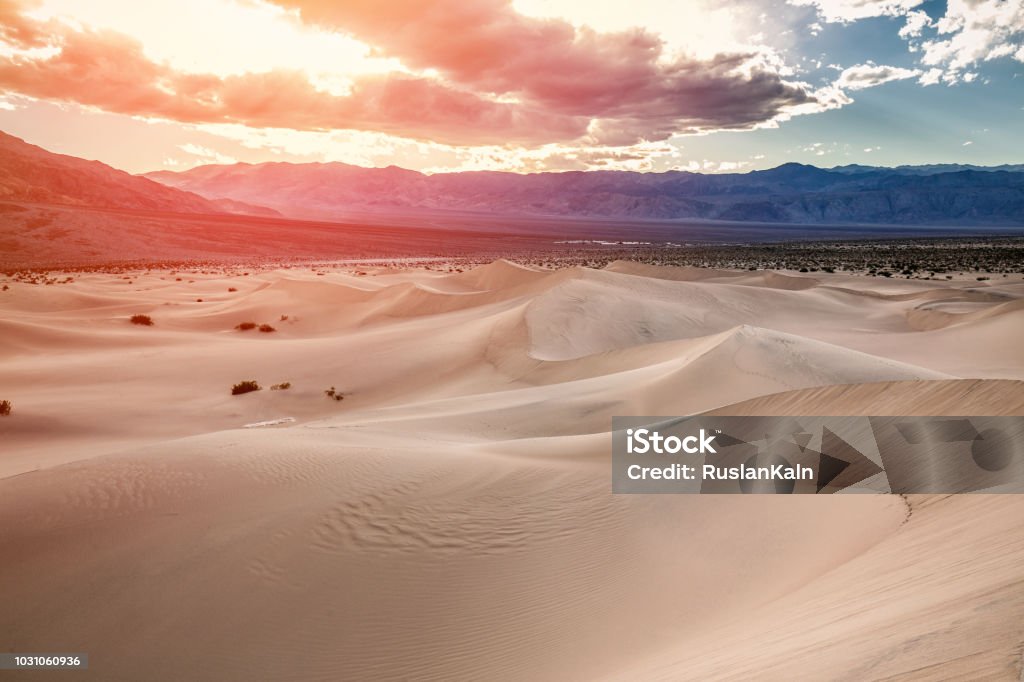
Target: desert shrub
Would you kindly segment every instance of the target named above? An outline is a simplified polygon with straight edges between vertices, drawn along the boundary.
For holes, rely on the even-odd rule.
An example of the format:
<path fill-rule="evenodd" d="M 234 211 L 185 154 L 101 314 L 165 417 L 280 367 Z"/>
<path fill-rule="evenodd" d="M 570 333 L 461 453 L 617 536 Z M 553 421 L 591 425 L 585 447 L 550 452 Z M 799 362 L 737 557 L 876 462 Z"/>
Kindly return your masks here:
<path fill-rule="evenodd" d="M 267 333 L 275 332 L 276 330 L 274 327 L 268 324 L 261 324 L 258 329 L 260 332 Z"/>
<path fill-rule="evenodd" d="M 280 321 L 287 321 L 289 318 L 289 316 L 287 315 L 281 315 L 280 317 Z"/>
<path fill-rule="evenodd" d="M 233 287 L 229 287 L 228 290 L 228 292 L 237 292 L 237 288 Z"/>
<path fill-rule="evenodd" d="M 986 281 L 990 279 L 989 277 L 983 276 L 981 277 L 977 277 L 976 280 L 979 281 Z"/>
<path fill-rule="evenodd" d="M 275 384 L 271 386 L 271 390 L 277 391 L 278 390 L 286 390 L 291 387 L 291 383 L 286 381 L 281 383 Z"/>
<path fill-rule="evenodd" d="M 238 395 L 261 390 L 261 388 L 255 380 L 246 380 L 238 383 L 233 386 L 231 391 L 232 395 Z"/>
<path fill-rule="evenodd" d="M 143 314 L 136 314 L 131 316 L 130 321 L 133 324 L 137 325 L 152 326 L 154 323 L 151 317 L 147 315 Z"/>
<path fill-rule="evenodd" d="M 255 322 L 243 322 L 236 325 L 235 329 L 241 331 L 246 331 L 254 329 L 258 326 Z"/>
<path fill-rule="evenodd" d="M 7 416 L 11 414 L 12 409 L 12 405 L 10 401 L 6 400 L 2 400 L 0 403 L 0 416 Z"/>
<path fill-rule="evenodd" d="M 330 388 L 324 391 L 324 392 L 327 397 L 336 401 L 340 401 L 344 399 L 342 394 L 336 390 L 334 386 L 331 386 Z"/>

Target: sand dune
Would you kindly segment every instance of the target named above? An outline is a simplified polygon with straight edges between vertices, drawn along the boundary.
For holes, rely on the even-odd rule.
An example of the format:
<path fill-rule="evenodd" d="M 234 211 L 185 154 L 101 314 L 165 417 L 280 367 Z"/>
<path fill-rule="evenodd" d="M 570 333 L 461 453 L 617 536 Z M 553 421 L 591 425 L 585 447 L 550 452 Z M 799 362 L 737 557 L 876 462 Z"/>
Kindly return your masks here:
<path fill-rule="evenodd" d="M 1012 679 L 1020 675 L 1024 620 L 1024 504 L 1013 496 L 918 497 L 843 495 L 829 497 L 647 496 L 610 494 L 608 429 L 614 414 L 1024 414 L 1024 285 L 1012 284 L 980 293 L 968 283 L 897 283 L 847 276 L 655 268 L 620 262 L 603 269 L 539 270 L 501 261 L 462 273 L 288 269 L 264 272 L 80 274 L 71 283 L 43 287 L 15 281 L 0 296 L 0 398 L 13 401 L 14 413 L 0 419 L 0 636 L 12 651 L 88 651 L 91 669 L 74 674 L 82 680 L 595 679 Z M 232 397 L 231 385 L 254 378 L 265 390 Z M 275 325 L 273 334 L 234 329 L 246 320 Z M 152 315 L 152 328 L 127 323 L 133 313 Z M 295 420 L 253 429 L 243 426 L 287 417 Z M 333 385 L 345 400 L 323 395 Z"/>

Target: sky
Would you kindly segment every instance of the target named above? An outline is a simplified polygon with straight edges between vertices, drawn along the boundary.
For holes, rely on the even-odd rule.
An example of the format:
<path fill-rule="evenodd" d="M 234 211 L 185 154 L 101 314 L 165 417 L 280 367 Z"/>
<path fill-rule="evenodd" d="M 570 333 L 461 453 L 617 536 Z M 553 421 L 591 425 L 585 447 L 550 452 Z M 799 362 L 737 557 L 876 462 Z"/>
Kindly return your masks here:
<path fill-rule="evenodd" d="M 1024 0 L 412 0 L 88 0 L 0 0 L 0 129 L 53 151 L 101 161 L 130 172 L 184 170 L 207 163 L 339 162 L 378 167 L 393 165 L 428 172 L 469 170 L 548 171 L 608 169 L 654 171 L 743 172 L 795 161 L 819 166 L 954 163 L 989 165 L 1024 162 Z"/>

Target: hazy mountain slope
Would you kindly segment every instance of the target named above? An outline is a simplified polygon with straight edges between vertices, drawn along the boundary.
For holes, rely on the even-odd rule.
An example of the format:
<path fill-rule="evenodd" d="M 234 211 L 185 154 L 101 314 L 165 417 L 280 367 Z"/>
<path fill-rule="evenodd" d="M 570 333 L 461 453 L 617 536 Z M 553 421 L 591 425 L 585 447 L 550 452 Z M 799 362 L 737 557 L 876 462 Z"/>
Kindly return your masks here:
<path fill-rule="evenodd" d="M 311 164 L 269 163 L 200 167 L 180 173 L 163 171 L 147 174 L 154 180 L 210 198 L 262 203 L 295 217 L 333 218 L 354 211 L 406 208 L 489 212 L 494 213 L 653 219 L 713 219 L 743 221 L 805 223 L 859 223 L 1024 225 L 1024 172 L 964 170 L 930 173 L 909 173 L 896 169 L 848 168 L 828 170 L 792 163 L 768 170 L 737 174 L 705 175 L 680 171 L 649 173 L 607 171 L 523 174 L 484 171 L 427 175 L 394 167 L 369 169 L 339 163 Z"/>
<path fill-rule="evenodd" d="M 245 206 L 237 202 L 222 203 L 211 201 L 197 194 L 172 188 L 146 178 L 132 175 L 101 163 L 53 153 L 0 131 L 0 200 L 71 205 L 105 208 L 136 209 L 188 213 L 254 213 L 269 211 L 260 207 Z"/>

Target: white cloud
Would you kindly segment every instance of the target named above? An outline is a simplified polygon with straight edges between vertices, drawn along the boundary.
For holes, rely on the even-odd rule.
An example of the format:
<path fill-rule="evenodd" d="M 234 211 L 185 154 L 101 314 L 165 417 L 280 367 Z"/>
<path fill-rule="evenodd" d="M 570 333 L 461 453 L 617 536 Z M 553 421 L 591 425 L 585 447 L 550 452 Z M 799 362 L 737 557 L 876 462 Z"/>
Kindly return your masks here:
<path fill-rule="evenodd" d="M 922 42 L 923 57 L 921 61 L 926 65 L 944 69 L 947 74 L 958 74 L 978 63 L 1004 57 L 1012 57 L 1024 63 L 1024 3 L 1020 0 L 949 0 L 945 14 L 936 24 L 938 38 Z"/>
<path fill-rule="evenodd" d="M 963 142 L 962 146 L 966 146 L 965 147 L 973 144 L 973 141 L 970 140 Z"/>
<path fill-rule="evenodd" d="M 814 6 L 819 14 L 826 22 L 840 22 L 845 23 L 867 18 L 883 16 L 898 16 L 905 15 L 911 10 L 922 4 L 925 0 L 789 0 L 790 5 L 801 6 Z"/>
<path fill-rule="evenodd" d="M 932 68 L 927 71 L 922 73 L 918 81 L 920 84 L 925 86 L 932 85 L 939 83 L 943 75 L 942 69 L 936 68 Z"/>
<path fill-rule="evenodd" d="M 1024 63 L 1024 0 L 948 0 L 945 15 L 934 21 L 920 8 L 924 0 L 789 0 L 790 5 L 814 7 L 821 18 L 828 22 L 849 22 L 875 17 L 905 17 L 905 22 L 898 35 L 909 41 L 910 51 L 921 53 L 921 65 L 931 68 L 920 75 L 920 84 L 971 82 L 978 76 L 969 70 L 980 63 L 1002 58 L 1011 58 Z"/>
<path fill-rule="evenodd" d="M 842 71 L 835 85 L 841 88 L 851 90 L 858 90 L 877 86 L 892 81 L 912 78 L 921 74 L 920 70 L 867 63 L 850 67 Z"/>
<path fill-rule="evenodd" d="M 919 37 L 925 28 L 933 26 L 933 23 L 929 16 L 926 12 L 918 10 L 907 12 L 905 25 L 899 30 L 899 36 L 904 39 Z"/>
<path fill-rule="evenodd" d="M 736 172 L 753 165 L 751 161 L 717 161 L 705 159 L 701 161 L 692 160 L 684 164 L 674 166 L 671 170 L 677 170 L 693 172 L 712 173 L 725 173 Z"/>
<path fill-rule="evenodd" d="M 201 158 L 203 163 L 232 164 L 238 162 L 235 158 L 212 149 L 191 143 L 185 143 L 177 147 L 188 154 Z"/>

